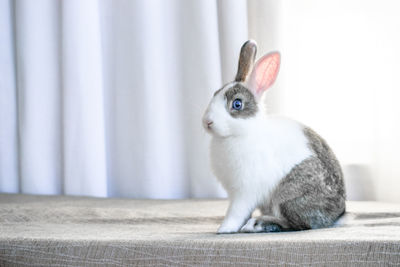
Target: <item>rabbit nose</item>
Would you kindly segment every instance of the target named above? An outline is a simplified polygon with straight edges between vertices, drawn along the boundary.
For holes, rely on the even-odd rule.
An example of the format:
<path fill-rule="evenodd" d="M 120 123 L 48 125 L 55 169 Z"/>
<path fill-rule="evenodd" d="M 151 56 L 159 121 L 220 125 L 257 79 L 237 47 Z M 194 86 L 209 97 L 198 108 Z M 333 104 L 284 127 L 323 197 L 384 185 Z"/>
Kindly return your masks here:
<path fill-rule="evenodd" d="M 212 120 L 208 118 L 204 118 L 203 121 L 204 127 L 208 129 L 211 129 L 211 124 L 212 126 L 213 122 Z"/>

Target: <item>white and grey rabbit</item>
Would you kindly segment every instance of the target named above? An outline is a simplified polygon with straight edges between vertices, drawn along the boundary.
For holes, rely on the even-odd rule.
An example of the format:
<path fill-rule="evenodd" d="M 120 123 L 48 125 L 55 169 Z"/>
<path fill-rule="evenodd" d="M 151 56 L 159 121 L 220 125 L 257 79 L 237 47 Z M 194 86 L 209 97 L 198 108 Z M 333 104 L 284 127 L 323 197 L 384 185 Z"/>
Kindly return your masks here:
<path fill-rule="evenodd" d="M 331 226 L 345 211 L 345 191 L 342 171 L 339 163 L 334 154 L 325 141 L 311 129 L 290 119 L 267 115 L 261 99 L 264 93 L 274 82 L 278 74 L 280 63 L 280 53 L 273 52 L 263 56 L 255 64 L 256 43 L 250 39 L 241 48 L 238 70 L 235 80 L 215 92 L 203 117 L 203 126 L 212 136 L 210 148 L 211 164 L 214 173 L 228 193 L 230 204 L 225 217 L 217 233 L 256 232 L 270 232 L 294 230 L 313 229 Z M 257 207 L 263 215 L 252 219 L 251 214 Z"/>

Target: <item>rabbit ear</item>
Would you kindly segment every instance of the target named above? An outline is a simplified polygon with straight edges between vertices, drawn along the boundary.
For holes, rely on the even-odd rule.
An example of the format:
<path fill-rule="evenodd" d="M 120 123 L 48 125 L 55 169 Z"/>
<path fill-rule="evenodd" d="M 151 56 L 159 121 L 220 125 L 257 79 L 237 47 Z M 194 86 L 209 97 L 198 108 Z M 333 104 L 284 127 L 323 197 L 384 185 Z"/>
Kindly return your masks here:
<path fill-rule="evenodd" d="M 257 45 L 255 41 L 251 40 L 247 40 L 242 46 L 239 59 L 238 68 L 238 69 L 235 80 L 237 82 L 244 82 L 249 74 L 254 63 L 255 58 L 257 49 Z"/>
<path fill-rule="evenodd" d="M 258 99 L 262 94 L 264 92 L 273 84 L 278 74 L 280 65 L 280 52 L 271 52 L 258 60 L 253 68 L 252 72 L 249 78 L 248 85 L 249 88 Z"/>

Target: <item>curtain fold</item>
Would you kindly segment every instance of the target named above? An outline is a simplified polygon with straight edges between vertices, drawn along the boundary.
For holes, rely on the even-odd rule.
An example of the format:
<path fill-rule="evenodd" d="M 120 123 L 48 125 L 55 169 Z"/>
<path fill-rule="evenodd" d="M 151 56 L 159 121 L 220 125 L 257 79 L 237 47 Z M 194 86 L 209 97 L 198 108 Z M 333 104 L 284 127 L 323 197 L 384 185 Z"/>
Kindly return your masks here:
<path fill-rule="evenodd" d="M 210 97 L 211 97 L 213 89 L 221 85 L 221 69 L 218 34 L 218 29 L 217 4 L 213 1 L 193 2 L 187 1 L 180 6 L 180 12 L 182 15 L 180 19 L 180 35 L 183 37 L 180 45 L 181 55 L 180 67 L 182 78 L 180 86 L 181 88 L 183 115 L 185 152 L 187 165 L 188 176 L 190 177 L 189 190 L 196 197 L 204 196 L 208 197 L 218 195 L 218 190 L 217 183 L 207 177 L 212 177 L 210 170 L 208 161 L 203 159 L 208 158 L 208 138 L 199 121 Z"/>
<path fill-rule="evenodd" d="M 73 0 L 69 1 L 61 1 L 61 25 L 59 34 L 61 39 L 61 74 L 62 82 L 57 91 L 62 91 L 62 142 L 63 174 L 64 193 L 67 194 L 103 196 L 107 196 L 106 154 L 105 135 L 105 123 L 103 73 L 103 61 L 101 45 L 101 35 L 99 5 L 97 0 L 90 0 L 84 1 Z"/>
<path fill-rule="evenodd" d="M 0 191 L 5 192 L 18 192 L 19 188 L 18 149 L 18 125 L 17 96 L 15 70 L 16 67 L 14 57 L 15 53 L 13 27 L 13 10 L 11 0 L 0 1 L 0 89 Z"/>
<path fill-rule="evenodd" d="M 100 8 L 104 18 L 108 18 L 103 23 L 104 27 L 103 50 L 106 62 L 104 69 L 106 79 L 105 92 L 106 96 L 105 101 L 108 114 L 106 119 L 108 140 L 109 192 L 110 196 L 126 196 L 167 198 L 184 197 L 190 194 L 187 189 L 188 182 L 185 171 L 183 147 L 181 143 L 183 136 L 182 130 L 180 89 L 178 85 L 179 76 L 178 72 L 179 58 L 178 42 L 176 29 L 178 25 L 176 20 L 177 12 L 175 2 L 157 1 L 103 1 Z"/>
<path fill-rule="evenodd" d="M 61 171 L 62 163 L 61 159 L 60 124 L 61 109 L 59 107 L 61 99 L 59 63 L 60 65 L 58 29 L 59 11 L 59 3 L 51 0 L 41 0 L 36 2 L 28 1 L 14 1 L 15 54 L 16 78 L 16 85 L 14 89 L 17 93 L 18 117 L 10 118 L 18 120 L 19 134 L 19 159 L 20 181 L 20 191 L 24 193 L 53 194 L 61 194 Z M 4 179 L 10 179 L 7 175 Z"/>

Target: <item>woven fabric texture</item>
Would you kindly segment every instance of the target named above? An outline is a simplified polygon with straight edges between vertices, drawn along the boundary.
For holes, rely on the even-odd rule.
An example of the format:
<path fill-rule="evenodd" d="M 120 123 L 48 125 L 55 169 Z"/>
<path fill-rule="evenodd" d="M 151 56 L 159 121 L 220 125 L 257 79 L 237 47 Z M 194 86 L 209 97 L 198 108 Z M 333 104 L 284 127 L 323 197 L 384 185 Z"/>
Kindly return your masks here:
<path fill-rule="evenodd" d="M 219 235 L 215 233 L 227 207 L 227 200 L 147 200 L 113 199 L 55 196 L 41 196 L 0 194 L 0 266 L 144 266 L 263 266 L 267 265 L 300 266 L 400 266 L 400 204 L 369 202 L 348 202 L 346 214 L 340 226 L 324 229 L 294 232 L 275 233 Z"/>

